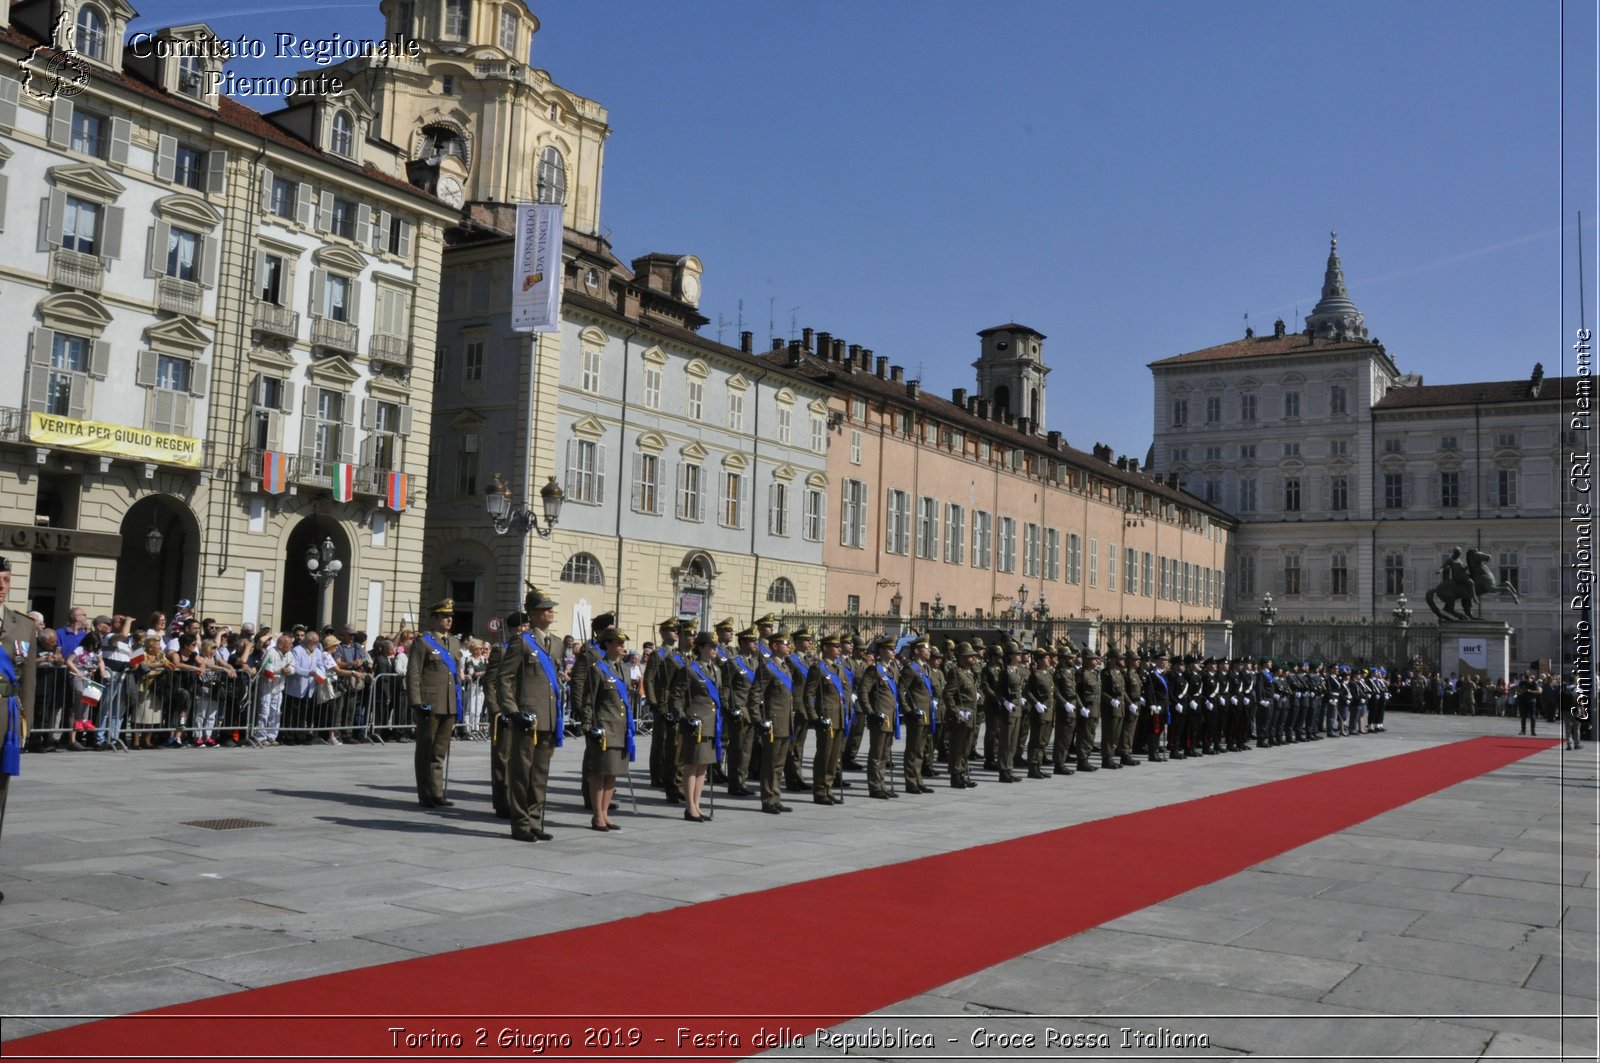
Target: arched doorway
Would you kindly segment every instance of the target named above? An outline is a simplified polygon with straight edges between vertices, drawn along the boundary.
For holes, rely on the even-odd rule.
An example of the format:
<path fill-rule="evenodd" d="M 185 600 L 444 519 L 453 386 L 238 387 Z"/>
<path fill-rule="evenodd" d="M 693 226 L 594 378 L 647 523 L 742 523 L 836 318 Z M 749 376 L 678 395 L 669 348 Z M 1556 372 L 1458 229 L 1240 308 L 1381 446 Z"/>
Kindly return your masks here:
<path fill-rule="evenodd" d="M 703 553 L 697 552 L 686 557 L 684 564 L 674 571 L 675 615 L 681 620 L 693 619 L 698 623 L 700 630 L 709 630 L 712 623 L 712 588 L 716 573 L 715 566 L 711 558 Z"/>
<path fill-rule="evenodd" d="M 199 547 L 198 525 L 190 509 L 180 500 L 170 495 L 150 495 L 134 503 L 125 514 L 119 529 L 123 545 L 117 562 L 114 609 L 142 620 L 155 610 L 170 615 L 180 599 L 194 599 L 198 583 Z M 204 603 L 197 603 L 198 608 L 205 609 Z"/>
<path fill-rule="evenodd" d="M 311 576 L 306 563 L 307 550 L 320 546 L 325 539 L 333 542 L 334 554 L 344 568 L 333 582 L 322 615 L 322 623 L 338 626 L 348 622 L 352 560 L 350 540 L 338 522 L 323 516 L 309 516 L 302 520 L 289 535 L 285 553 L 282 583 L 280 629 L 288 629 L 297 624 L 313 625 L 317 620 L 319 584 Z"/>

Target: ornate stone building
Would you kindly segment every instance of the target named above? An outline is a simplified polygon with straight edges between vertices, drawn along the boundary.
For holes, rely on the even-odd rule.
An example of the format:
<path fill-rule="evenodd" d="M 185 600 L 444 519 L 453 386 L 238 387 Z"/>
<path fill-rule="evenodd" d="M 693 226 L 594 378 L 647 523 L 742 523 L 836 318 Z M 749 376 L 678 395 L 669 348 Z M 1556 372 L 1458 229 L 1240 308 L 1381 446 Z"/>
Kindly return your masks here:
<path fill-rule="evenodd" d="M 431 393 L 411 383 L 432 380 L 437 274 L 447 210 L 405 180 L 405 159 L 372 137 L 370 110 L 354 95 L 319 96 L 266 116 L 216 93 L 216 37 L 202 24 L 159 31 L 160 50 L 124 44 L 133 10 L 118 0 L 31 0 L 0 7 L 0 222 L 9 238 L 0 257 L 0 312 L 18 327 L 18 340 L 0 353 L 0 372 L 20 385 L 0 414 L 0 520 L 17 567 L 17 594 L 58 622 L 70 604 L 101 612 L 170 610 L 181 597 L 216 617 L 280 623 L 314 619 L 319 605 L 303 559 L 306 547 L 330 538 L 344 567 L 324 617 L 388 631 L 418 607 Z M 281 487 L 263 477 L 265 454 L 280 455 Z M 349 500 L 336 500 L 334 475 L 349 479 Z M 63 89 L 55 76 L 82 71 Z"/>
<path fill-rule="evenodd" d="M 1239 519 L 1230 560 L 1229 610 L 1249 617 L 1270 591 L 1282 617 L 1388 620 L 1402 592 L 1423 622 L 1432 621 L 1422 596 L 1439 581 L 1442 561 L 1457 546 L 1487 551 L 1498 576 L 1518 586 L 1521 602 L 1492 597 L 1483 612 L 1514 626 L 1513 660 L 1558 655 L 1562 592 L 1573 570 L 1561 546 L 1562 485 L 1569 455 L 1583 442 L 1562 424 L 1562 399 L 1571 400 L 1576 379 L 1546 378 L 1537 365 L 1525 379 L 1425 386 L 1421 374 L 1407 374 L 1374 336 L 1348 293 L 1335 239 L 1327 261 L 1321 298 L 1301 332 L 1290 333 L 1279 320 L 1272 335 L 1256 335 L 1150 363 L 1155 382 L 1153 466 Z"/>

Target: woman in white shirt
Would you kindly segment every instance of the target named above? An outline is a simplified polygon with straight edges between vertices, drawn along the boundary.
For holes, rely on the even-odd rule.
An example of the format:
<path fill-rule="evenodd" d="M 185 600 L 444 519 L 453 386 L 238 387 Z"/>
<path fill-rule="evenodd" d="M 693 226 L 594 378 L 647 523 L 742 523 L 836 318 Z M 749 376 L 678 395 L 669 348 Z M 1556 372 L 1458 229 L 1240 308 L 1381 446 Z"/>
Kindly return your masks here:
<path fill-rule="evenodd" d="M 292 640 L 288 633 L 279 635 L 275 642 L 267 648 L 263 656 L 258 684 L 259 695 L 256 725 L 253 737 L 262 745 L 277 746 L 283 698 L 287 677 L 295 673 L 291 655 Z"/>

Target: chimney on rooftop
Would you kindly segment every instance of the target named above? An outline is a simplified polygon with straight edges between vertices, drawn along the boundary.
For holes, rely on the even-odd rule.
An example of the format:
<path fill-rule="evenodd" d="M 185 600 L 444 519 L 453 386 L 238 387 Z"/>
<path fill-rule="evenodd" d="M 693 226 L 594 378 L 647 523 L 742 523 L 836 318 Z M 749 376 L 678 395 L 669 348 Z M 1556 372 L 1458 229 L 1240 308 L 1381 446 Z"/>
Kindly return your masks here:
<path fill-rule="evenodd" d="M 826 332 L 818 332 L 816 335 L 816 343 L 815 350 L 818 355 L 825 358 L 829 356 L 832 347 L 832 343 L 830 334 Z"/>
<path fill-rule="evenodd" d="M 805 352 L 810 353 L 813 348 L 813 339 L 814 333 L 812 328 L 805 326 L 802 330 L 802 345 Z"/>
<path fill-rule="evenodd" d="M 740 333 L 740 348 L 743 353 L 749 354 L 753 354 L 753 333 L 747 330 Z"/>
<path fill-rule="evenodd" d="M 841 362 L 844 358 L 846 347 L 846 342 L 842 339 L 834 339 L 832 347 L 832 360 L 835 362 Z"/>
<path fill-rule="evenodd" d="M 894 365 L 890 371 L 890 379 L 894 382 L 898 383 L 904 381 L 904 370 L 902 366 Z"/>
<path fill-rule="evenodd" d="M 978 409 L 979 397 L 968 395 L 965 400 L 965 408 L 968 414 L 976 415 Z"/>
<path fill-rule="evenodd" d="M 874 355 L 872 349 L 868 348 L 862 348 L 862 352 L 861 356 L 862 362 L 862 369 L 865 370 L 871 369 Z"/>
<path fill-rule="evenodd" d="M 977 414 L 982 420 L 990 420 L 990 399 L 980 397 L 976 400 L 977 404 Z"/>
<path fill-rule="evenodd" d="M 918 399 L 920 394 L 920 380 L 911 380 L 906 383 L 906 388 L 908 396 L 914 400 Z"/>
<path fill-rule="evenodd" d="M 787 365 L 791 367 L 799 367 L 803 362 L 805 353 L 799 340 L 794 340 L 789 343 L 788 350 Z"/>
<path fill-rule="evenodd" d="M 1047 433 L 1047 445 L 1052 449 L 1059 449 L 1061 442 L 1061 435 L 1060 431 L 1053 430 Z"/>
<path fill-rule="evenodd" d="M 959 406 L 964 407 L 966 403 L 966 389 L 962 388 L 954 388 L 952 391 L 952 404 Z"/>
<path fill-rule="evenodd" d="M 778 351 L 784 349 L 785 343 L 781 337 L 773 337 L 771 343 L 771 351 Z"/>
<path fill-rule="evenodd" d="M 876 359 L 875 374 L 880 379 L 885 378 L 889 360 L 887 356 L 878 356 Z"/>
<path fill-rule="evenodd" d="M 1286 324 L 1280 317 L 1274 324 L 1274 338 L 1283 338 L 1286 333 Z"/>

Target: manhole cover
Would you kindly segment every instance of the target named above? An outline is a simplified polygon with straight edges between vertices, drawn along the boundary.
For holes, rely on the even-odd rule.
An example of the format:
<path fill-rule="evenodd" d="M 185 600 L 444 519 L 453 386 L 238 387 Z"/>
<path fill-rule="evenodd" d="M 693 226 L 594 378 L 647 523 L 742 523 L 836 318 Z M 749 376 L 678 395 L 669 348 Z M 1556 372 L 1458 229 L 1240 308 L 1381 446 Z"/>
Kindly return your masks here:
<path fill-rule="evenodd" d="M 218 831 L 266 827 L 273 825 L 266 822 L 240 818 L 221 819 L 190 821 L 184 821 L 183 825 L 193 826 L 205 829 Z"/>

